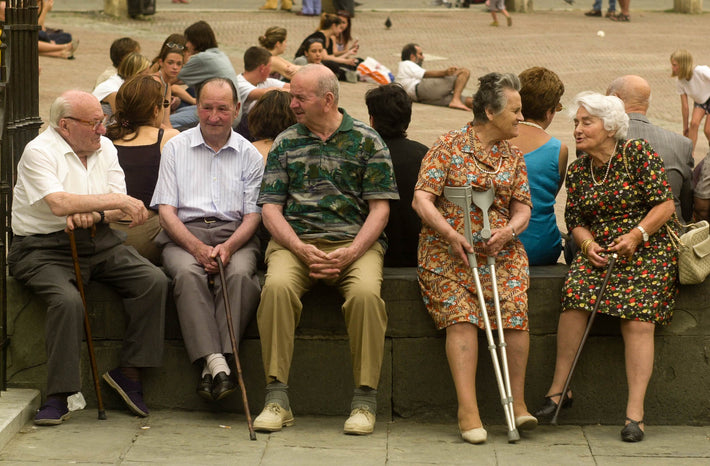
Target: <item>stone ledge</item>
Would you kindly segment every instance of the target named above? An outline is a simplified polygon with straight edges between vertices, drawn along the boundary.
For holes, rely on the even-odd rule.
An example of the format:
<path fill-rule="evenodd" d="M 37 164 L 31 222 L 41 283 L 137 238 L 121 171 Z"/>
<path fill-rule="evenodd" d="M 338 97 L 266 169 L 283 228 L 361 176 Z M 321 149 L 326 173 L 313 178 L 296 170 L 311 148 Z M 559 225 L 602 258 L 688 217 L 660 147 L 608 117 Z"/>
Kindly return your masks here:
<path fill-rule="evenodd" d="M 444 351 L 444 332 L 435 330 L 421 300 L 415 269 L 385 268 L 382 292 L 389 318 L 378 403 L 380 418 L 389 419 L 392 415 L 455 418 L 456 398 Z M 655 370 L 647 396 L 647 421 L 658 424 L 707 424 L 710 420 L 710 369 L 710 287 L 710 282 L 682 288 L 676 307 L 673 325 L 657 330 Z M 341 415 L 347 414 L 352 391 L 352 375 L 347 338 L 340 308 L 342 299 L 334 288 L 318 286 L 304 297 L 304 312 L 297 332 L 290 384 L 292 405 L 298 414 Z M 559 422 L 586 423 L 619 423 L 623 415 L 626 386 L 623 363 L 623 347 L 617 319 L 598 316 L 573 381 L 576 395 L 574 407 L 564 412 Z M 526 390 L 529 407 L 534 410 L 550 382 L 554 365 L 557 321 L 566 266 L 559 264 L 555 266 L 532 268 L 529 295 L 531 342 Z M 194 393 L 199 370 L 189 363 L 184 348 L 174 305 L 170 299 L 166 313 L 166 349 L 163 368 L 147 371 L 145 378 L 146 400 L 150 407 L 199 410 L 242 411 L 241 398 L 235 395 L 214 405 L 207 405 Z M 44 305 L 10 276 L 8 282 L 9 383 L 16 387 L 44 389 L 46 373 L 43 331 Z M 117 364 L 125 324 L 119 296 L 98 282 L 86 288 L 100 372 Z M 263 403 L 264 377 L 256 322 L 251 322 L 240 350 L 240 358 L 252 412 L 258 411 Z M 484 336 L 481 331 L 478 385 L 481 413 L 487 422 L 502 423 L 502 414 Z M 95 406 L 88 357 L 84 353 L 83 376 L 84 394 L 90 406 Z M 122 402 L 105 387 L 104 397 L 107 408 L 123 408 Z"/>

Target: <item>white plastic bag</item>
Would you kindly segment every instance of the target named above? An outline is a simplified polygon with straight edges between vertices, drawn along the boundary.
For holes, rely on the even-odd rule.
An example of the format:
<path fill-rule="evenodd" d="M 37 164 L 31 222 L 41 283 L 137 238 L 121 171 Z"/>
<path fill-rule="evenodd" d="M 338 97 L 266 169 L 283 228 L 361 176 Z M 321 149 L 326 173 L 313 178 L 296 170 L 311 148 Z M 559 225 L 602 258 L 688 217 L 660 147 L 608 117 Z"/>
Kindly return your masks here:
<path fill-rule="evenodd" d="M 366 81 L 382 85 L 390 83 L 394 81 L 394 76 L 389 69 L 373 58 L 369 56 L 357 66 L 357 71 L 360 76 L 364 77 Z"/>

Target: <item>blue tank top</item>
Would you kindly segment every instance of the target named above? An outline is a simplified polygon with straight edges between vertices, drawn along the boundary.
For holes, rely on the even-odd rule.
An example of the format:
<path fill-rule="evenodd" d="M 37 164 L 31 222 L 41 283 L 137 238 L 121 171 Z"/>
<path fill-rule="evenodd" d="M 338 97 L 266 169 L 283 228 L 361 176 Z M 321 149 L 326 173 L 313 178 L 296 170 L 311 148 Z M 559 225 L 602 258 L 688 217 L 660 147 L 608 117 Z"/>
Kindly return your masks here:
<path fill-rule="evenodd" d="M 557 225 L 554 209 L 556 193 L 560 182 L 559 167 L 560 140 L 552 137 L 548 142 L 536 149 L 524 155 L 527 168 L 533 208 L 528 228 L 518 236 L 525 247 L 528 256 L 530 265 L 548 265 L 557 263 L 562 248 L 561 235 Z"/>

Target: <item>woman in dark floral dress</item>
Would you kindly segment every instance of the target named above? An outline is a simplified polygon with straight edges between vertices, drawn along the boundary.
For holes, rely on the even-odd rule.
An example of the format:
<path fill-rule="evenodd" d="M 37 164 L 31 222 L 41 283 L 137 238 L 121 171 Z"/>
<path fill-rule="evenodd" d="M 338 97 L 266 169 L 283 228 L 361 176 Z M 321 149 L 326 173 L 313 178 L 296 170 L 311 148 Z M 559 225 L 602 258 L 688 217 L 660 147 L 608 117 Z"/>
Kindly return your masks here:
<path fill-rule="evenodd" d="M 567 177 L 567 200 L 565 220 L 580 250 L 570 268 L 563 291 L 563 312 L 560 317 L 557 338 L 557 357 L 554 377 L 544 405 L 535 415 L 542 416 L 551 415 L 562 397 L 563 408 L 571 403 L 571 391 L 563 397 L 561 393 L 607 268 L 609 254 L 617 253 L 618 257 L 598 312 L 619 317 L 625 346 L 625 358 L 628 388 L 625 426 L 621 433 L 623 440 L 633 442 L 643 440 L 644 398 L 653 367 L 655 324 L 665 325 L 670 322 L 677 292 L 677 254 L 669 237 L 668 228 L 673 228 L 674 202 L 661 159 L 645 140 L 624 140 L 629 125 L 623 104 L 619 98 L 586 92 L 577 95 L 573 104 L 576 148 L 585 153 L 570 166 Z"/>
<path fill-rule="evenodd" d="M 487 255 L 496 257 L 496 275 L 508 357 L 515 421 L 520 430 L 529 430 L 537 427 L 537 420 L 527 412 L 524 397 L 524 382 L 529 344 L 527 309 L 528 262 L 524 247 L 516 236 L 527 227 L 531 210 L 530 194 L 523 154 L 506 140 L 518 135 L 518 123 L 522 120 L 519 78 L 512 74 L 491 73 L 480 78 L 480 87 L 474 98 L 474 122 L 444 135 L 428 152 L 423 160 L 415 189 L 413 206 L 423 221 L 418 251 L 418 276 L 425 304 L 438 329 L 446 329 L 446 351 L 457 394 L 459 429 L 464 440 L 475 444 L 485 442 L 488 434 L 482 426 L 477 403 L 475 382 L 478 353 L 478 329 L 484 326 L 473 277 L 466 253 L 475 251 L 481 275 L 481 282 L 492 327 L 496 329 L 490 269 L 486 264 Z M 445 186 L 471 186 L 476 190 L 486 190 L 492 183 L 495 188 L 495 199 L 489 211 L 492 235 L 488 242 L 483 242 L 480 233 L 484 220 L 479 209 L 472 209 L 470 217 L 473 233 L 473 246 L 464 237 L 464 220 L 462 209 L 442 195 Z"/>

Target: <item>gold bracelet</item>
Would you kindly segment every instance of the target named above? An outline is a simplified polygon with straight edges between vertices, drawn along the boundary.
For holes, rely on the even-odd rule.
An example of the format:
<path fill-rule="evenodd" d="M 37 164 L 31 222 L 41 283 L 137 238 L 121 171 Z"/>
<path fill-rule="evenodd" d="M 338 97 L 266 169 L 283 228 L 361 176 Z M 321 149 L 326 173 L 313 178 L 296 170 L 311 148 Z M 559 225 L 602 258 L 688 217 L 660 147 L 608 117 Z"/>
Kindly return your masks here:
<path fill-rule="evenodd" d="M 593 238 L 589 238 L 585 240 L 584 240 L 581 245 L 580 248 L 584 256 L 585 255 L 586 257 L 589 245 L 594 242 L 594 239 Z"/>

